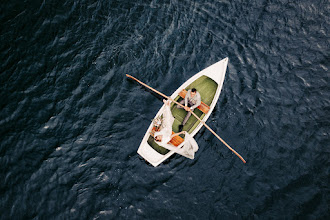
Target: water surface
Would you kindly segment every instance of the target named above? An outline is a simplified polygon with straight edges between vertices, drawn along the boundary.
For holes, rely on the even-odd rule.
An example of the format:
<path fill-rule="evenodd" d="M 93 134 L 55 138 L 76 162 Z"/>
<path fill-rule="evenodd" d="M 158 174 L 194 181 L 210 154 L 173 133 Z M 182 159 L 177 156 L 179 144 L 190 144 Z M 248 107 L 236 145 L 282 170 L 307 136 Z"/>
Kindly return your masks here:
<path fill-rule="evenodd" d="M 0 86 L 0 207 L 1 219 L 324 219 L 329 218 L 329 145 L 330 141 L 329 40 L 329 2 L 319 0 L 294 2 L 285 0 L 227 1 L 85 1 L 35 1 L 6 1 L 1 4 L 0 23 Z M 125 76 L 126 72 L 170 96 L 179 86 L 194 74 L 225 57 L 230 57 L 222 94 L 207 124 L 248 161 L 245 165 L 204 127 L 195 137 L 200 147 L 194 161 L 177 155 L 155 168 L 144 161 L 136 152 L 150 122 L 162 104 L 161 100 Z"/>

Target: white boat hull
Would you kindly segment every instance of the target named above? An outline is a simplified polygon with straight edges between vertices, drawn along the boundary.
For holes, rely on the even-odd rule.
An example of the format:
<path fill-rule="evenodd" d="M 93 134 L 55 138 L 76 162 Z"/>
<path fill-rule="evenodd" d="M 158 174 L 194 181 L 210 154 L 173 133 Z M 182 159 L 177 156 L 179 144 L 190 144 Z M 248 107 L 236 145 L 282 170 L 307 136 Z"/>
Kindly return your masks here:
<path fill-rule="evenodd" d="M 215 81 L 218 85 L 217 89 L 211 104 L 210 105 L 210 109 L 207 114 L 206 113 L 202 120 L 205 122 L 208 119 L 212 112 L 219 98 L 222 87 L 224 80 L 228 62 L 228 58 L 226 58 L 204 69 L 190 78 L 175 91 L 171 96 L 172 100 L 176 98 L 180 92 L 197 79 L 204 75 L 210 78 Z M 148 143 L 148 139 L 153 127 L 153 123 L 151 123 L 138 149 L 137 153 L 141 156 L 147 161 L 155 167 L 167 159 L 175 153 L 174 149 L 170 151 L 164 155 L 159 153 L 152 147 Z M 203 124 L 201 123 L 191 132 L 191 136 L 193 136 L 202 128 Z M 165 106 L 163 105 L 158 112 L 155 117 L 155 118 L 161 115 Z M 180 144 L 177 148 L 183 147 Z"/>

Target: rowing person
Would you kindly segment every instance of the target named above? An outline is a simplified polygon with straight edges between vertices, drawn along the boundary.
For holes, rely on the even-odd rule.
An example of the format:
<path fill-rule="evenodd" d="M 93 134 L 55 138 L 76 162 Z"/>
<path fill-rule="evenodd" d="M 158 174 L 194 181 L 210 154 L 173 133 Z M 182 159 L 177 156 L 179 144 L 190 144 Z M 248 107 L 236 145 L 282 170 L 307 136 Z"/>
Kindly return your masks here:
<path fill-rule="evenodd" d="M 180 103 L 182 105 L 184 105 L 184 109 L 185 111 L 186 109 L 187 113 L 183 121 L 179 126 L 179 131 L 182 131 L 183 127 L 191 116 L 191 112 L 188 110 L 194 111 L 194 109 L 198 107 L 201 103 L 201 96 L 199 92 L 194 88 L 193 88 L 189 90 L 188 91 L 185 97 Z M 179 105 L 177 105 L 177 108 L 183 108 Z"/>

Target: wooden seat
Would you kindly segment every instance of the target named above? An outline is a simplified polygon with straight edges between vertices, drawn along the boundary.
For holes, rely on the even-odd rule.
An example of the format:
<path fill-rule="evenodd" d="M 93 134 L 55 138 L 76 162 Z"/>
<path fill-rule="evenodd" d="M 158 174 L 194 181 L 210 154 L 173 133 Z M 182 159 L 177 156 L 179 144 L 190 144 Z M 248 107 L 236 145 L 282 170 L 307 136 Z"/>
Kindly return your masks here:
<path fill-rule="evenodd" d="M 184 141 L 184 139 L 178 135 L 174 137 L 170 140 L 170 142 L 172 145 L 177 147 L 178 146 Z M 176 133 L 172 131 L 172 134 L 174 134 Z"/>
<path fill-rule="evenodd" d="M 210 107 L 206 104 L 203 102 L 201 102 L 201 103 L 197 108 L 203 112 L 203 113 L 207 114 L 210 109 Z M 187 93 L 187 90 L 183 89 L 179 94 L 182 98 L 186 98 L 185 97 Z"/>
<path fill-rule="evenodd" d="M 174 146 L 176 147 L 180 145 L 184 140 L 183 138 L 178 135 L 174 137 L 170 140 L 169 144 L 170 143 Z M 154 133 L 156 132 L 156 128 L 154 126 L 152 130 L 150 133 L 151 136 L 154 137 Z M 172 131 L 172 134 L 174 134 L 176 133 Z"/>

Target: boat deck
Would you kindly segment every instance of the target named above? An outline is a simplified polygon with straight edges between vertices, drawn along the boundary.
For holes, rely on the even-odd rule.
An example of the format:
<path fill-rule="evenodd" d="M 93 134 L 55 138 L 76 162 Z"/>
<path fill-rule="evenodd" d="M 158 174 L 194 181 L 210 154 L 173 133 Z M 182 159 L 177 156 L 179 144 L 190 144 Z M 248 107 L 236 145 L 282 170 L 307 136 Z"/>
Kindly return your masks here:
<path fill-rule="evenodd" d="M 210 106 L 214 98 L 218 85 L 215 81 L 210 78 L 206 76 L 202 76 L 196 80 L 184 89 L 188 90 L 194 88 L 200 93 L 203 102 Z M 172 128 L 173 132 L 178 133 L 179 131 L 178 127 L 182 122 L 187 112 L 183 109 L 178 109 L 176 104 L 172 102 L 171 107 L 171 112 L 175 119 Z M 198 119 L 193 116 L 191 116 L 183 128 L 186 131 L 191 134 L 194 130 L 200 123 Z M 160 146 L 155 142 L 153 137 L 150 135 L 148 139 L 148 144 L 153 148 L 159 153 L 165 155 L 170 151 Z M 193 112 L 202 119 L 206 114 L 196 108 Z M 180 102 L 182 98 L 178 95 L 174 100 Z"/>

